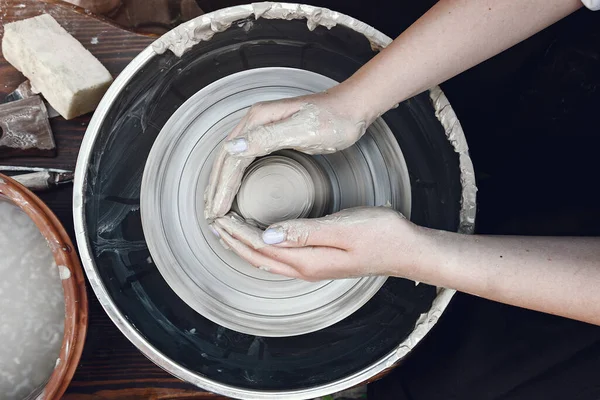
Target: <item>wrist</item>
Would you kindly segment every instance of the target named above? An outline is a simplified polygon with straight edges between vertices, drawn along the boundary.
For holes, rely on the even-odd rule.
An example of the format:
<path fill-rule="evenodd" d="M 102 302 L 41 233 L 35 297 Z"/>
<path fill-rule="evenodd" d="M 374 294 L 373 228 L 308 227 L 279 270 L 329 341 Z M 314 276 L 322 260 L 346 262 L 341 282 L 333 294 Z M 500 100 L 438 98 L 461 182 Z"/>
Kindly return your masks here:
<path fill-rule="evenodd" d="M 410 247 L 412 250 L 411 265 L 410 269 L 411 273 L 410 279 L 432 285 L 437 286 L 447 286 L 448 281 L 446 276 L 453 257 L 452 251 L 454 247 L 451 243 L 457 234 L 455 233 L 426 228 L 411 224 L 412 231 L 410 235 L 413 239 Z"/>
<path fill-rule="evenodd" d="M 377 103 L 374 101 L 370 92 L 361 86 L 363 85 L 350 78 L 328 90 L 328 93 L 333 94 L 343 108 L 345 113 L 348 113 L 350 118 L 357 123 L 364 122 L 367 128 L 372 123 L 387 110 L 380 110 Z"/>

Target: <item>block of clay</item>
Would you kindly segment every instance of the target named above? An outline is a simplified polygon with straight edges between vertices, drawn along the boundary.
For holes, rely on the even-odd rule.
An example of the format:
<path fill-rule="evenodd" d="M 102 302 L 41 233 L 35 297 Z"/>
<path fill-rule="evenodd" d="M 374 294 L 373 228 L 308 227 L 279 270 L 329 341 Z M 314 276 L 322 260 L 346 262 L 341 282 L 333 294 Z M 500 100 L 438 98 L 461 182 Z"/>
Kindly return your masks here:
<path fill-rule="evenodd" d="M 36 17 L 4 25 L 4 36 L 2 42 L 2 48 L 5 59 L 26 76 L 31 82 L 33 90 L 37 93 L 42 93 L 48 102 L 67 120 L 94 110 L 112 81 L 112 76 L 99 61 L 49 15 L 45 14 Z"/>

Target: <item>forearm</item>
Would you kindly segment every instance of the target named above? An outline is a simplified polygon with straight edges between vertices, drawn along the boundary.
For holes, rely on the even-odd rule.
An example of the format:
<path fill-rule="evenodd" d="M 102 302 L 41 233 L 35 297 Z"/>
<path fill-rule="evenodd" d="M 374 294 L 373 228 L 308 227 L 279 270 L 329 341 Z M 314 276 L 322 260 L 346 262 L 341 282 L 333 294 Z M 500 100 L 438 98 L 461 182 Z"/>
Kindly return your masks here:
<path fill-rule="evenodd" d="M 600 238 L 485 236 L 474 236 L 427 230 L 429 249 L 426 261 L 419 272 L 424 281 L 504 303 L 562 316 L 600 325 Z"/>
<path fill-rule="evenodd" d="M 441 0 L 385 49 L 340 86 L 353 94 L 349 96 L 361 102 L 362 109 L 369 110 L 369 119 L 388 110 L 398 103 L 438 84 L 478 64 L 533 35 L 581 7 L 581 0 Z"/>

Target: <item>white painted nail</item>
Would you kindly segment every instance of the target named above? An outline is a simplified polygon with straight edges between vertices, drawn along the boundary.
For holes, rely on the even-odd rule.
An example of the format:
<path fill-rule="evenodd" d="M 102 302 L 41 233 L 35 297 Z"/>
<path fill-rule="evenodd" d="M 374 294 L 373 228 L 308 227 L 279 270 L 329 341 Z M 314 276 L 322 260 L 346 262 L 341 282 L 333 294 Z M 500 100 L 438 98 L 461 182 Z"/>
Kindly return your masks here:
<path fill-rule="evenodd" d="M 277 228 L 270 228 L 265 231 L 262 236 L 263 238 L 264 243 L 271 245 L 273 244 L 277 244 L 283 242 L 285 239 L 285 233 L 283 229 L 279 227 Z"/>
<path fill-rule="evenodd" d="M 238 154 L 248 150 L 248 143 L 246 139 L 242 138 L 238 138 L 226 142 L 225 145 L 225 150 L 230 153 L 233 154 Z"/>
<path fill-rule="evenodd" d="M 259 266 L 258 268 L 261 270 L 268 272 L 269 272 L 271 268 L 267 266 Z"/>
<path fill-rule="evenodd" d="M 220 235 L 218 231 L 211 225 L 209 225 L 209 227 L 212 233 L 218 238 L 220 238 Z"/>

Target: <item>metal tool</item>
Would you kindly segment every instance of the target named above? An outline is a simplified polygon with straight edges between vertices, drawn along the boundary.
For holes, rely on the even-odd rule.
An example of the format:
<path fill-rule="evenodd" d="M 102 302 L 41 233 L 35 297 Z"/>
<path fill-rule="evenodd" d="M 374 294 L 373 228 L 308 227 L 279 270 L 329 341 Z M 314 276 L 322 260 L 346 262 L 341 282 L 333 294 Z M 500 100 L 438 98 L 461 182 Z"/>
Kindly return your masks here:
<path fill-rule="evenodd" d="M 0 166 L 0 172 L 17 172 L 17 174 L 11 176 L 11 178 L 33 191 L 45 191 L 72 182 L 74 175 L 72 171 L 58 169 L 30 167 L 8 166 Z"/>

